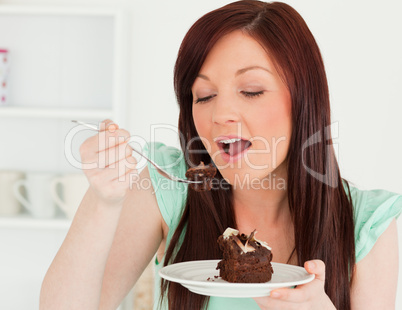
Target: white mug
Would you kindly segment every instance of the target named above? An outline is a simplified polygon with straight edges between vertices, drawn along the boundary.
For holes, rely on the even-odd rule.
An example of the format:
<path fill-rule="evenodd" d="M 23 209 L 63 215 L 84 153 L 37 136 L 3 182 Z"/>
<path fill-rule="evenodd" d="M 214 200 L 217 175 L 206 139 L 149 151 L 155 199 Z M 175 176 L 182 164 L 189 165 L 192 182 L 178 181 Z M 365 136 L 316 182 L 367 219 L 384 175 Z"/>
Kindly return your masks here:
<path fill-rule="evenodd" d="M 17 181 L 14 185 L 14 195 L 21 203 L 31 214 L 34 218 L 53 218 L 56 212 L 56 208 L 51 196 L 50 185 L 54 175 L 49 173 L 39 172 L 33 172 L 31 173 L 27 173 L 25 179 Z M 21 188 L 25 188 L 27 197 L 25 197 L 20 193 Z"/>
<path fill-rule="evenodd" d="M 19 180 L 24 178 L 24 173 L 17 171 L 0 171 L 0 216 L 14 216 L 21 212 L 22 207 L 19 201 L 15 197 L 13 193 L 13 189 L 14 183 Z"/>
<path fill-rule="evenodd" d="M 85 175 L 81 173 L 73 173 L 71 174 L 66 174 L 66 175 L 54 178 L 51 185 L 52 189 L 51 191 L 54 202 L 61 208 L 69 219 L 73 218 L 89 186 L 89 183 Z M 59 186 L 61 187 L 62 197 L 58 194 L 58 190 Z"/>

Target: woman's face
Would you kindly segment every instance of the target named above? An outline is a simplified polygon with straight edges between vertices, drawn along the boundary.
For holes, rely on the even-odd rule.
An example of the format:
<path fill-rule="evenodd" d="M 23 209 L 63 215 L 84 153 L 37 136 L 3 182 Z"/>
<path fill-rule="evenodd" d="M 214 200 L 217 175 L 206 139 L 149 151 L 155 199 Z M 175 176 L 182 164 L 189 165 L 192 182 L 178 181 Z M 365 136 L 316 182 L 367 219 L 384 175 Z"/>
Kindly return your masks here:
<path fill-rule="evenodd" d="M 251 182 L 259 182 L 274 172 L 272 176 L 281 175 L 285 176 L 286 169 L 279 169 L 286 167 L 285 159 L 288 151 L 291 132 L 291 102 L 290 93 L 276 71 L 272 61 L 265 50 L 257 41 L 240 31 L 235 31 L 221 38 L 210 51 L 192 87 L 193 101 L 193 117 L 196 129 L 207 151 L 224 178 L 232 185 L 240 185 Z"/>

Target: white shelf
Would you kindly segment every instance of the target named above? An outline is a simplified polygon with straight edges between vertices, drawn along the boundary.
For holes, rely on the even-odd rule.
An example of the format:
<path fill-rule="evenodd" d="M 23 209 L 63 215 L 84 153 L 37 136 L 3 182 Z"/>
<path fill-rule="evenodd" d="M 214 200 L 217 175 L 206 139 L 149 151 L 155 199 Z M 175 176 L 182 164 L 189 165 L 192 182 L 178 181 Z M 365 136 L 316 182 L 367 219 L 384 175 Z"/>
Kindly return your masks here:
<path fill-rule="evenodd" d="M 71 220 L 65 219 L 38 219 L 26 216 L 18 216 L 14 217 L 0 217 L 0 228 L 17 229 L 37 229 L 64 230 L 68 230 L 71 224 Z"/>
<path fill-rule="evenodd" d="M 3 19 L 2 47 L 10 49 L 10 58 L 15 60 L 11 63 L 13 75 L 9 82 L 9 99 L 20 99 L 13 102 L 27 103 L 26 108 L 19 106 L 0 110 L 0 117 L 21 117 L 70 119 L 74 118 L 89 119 L 100 119 L 111 118 L 124 125 L 126 117 L 125 110 L 127 86 L 127 52 L 128 46 L 127 17 L 125 12 L 117 6 L 77 6 L 8 5 L 0 4 L 0 15 Z M 84 75 L 88 82 L 87 87 L 72 76 L 75 71 L 70 68 L 84 69 Z M 54 108 L 36 108 L 31 99 L 34 94 L 38 102 L 43 101 L 48 106 L 50 102 L 54 102 Z M 74 109 L 68 108 L 56 109 L 57 105 L 66 107 L 70 101 L 74 105 L 88 101 L 86 108 L 84 103 L 82 109 Z M 32 36 L 33 29 L 40 34 L 38 38 Z M 94 43 L 89 43 L 88 36 L 93 33 L 97 35 L 89 36 Z M 48 85 L 48 92 L 44 91 L 43 85 Z M 71 46 L 81 47 L 79 52 Z M 96 55 L 96 60 L 92 61 L 92 55 Z M 100 36 L 96 29 L 105 34 Z M 88 18 L 88 24 L 82 23 Z M 70 95 L 75 91 L 77 96 Z M 25 26 L 25 18 L 29 26 Z M 32 72 L 38 72 L 36 77 Z M 100 71 L 98 75 L 92 73 Z M 82 36 L 80 27 L 83 27 Z M 10 30 L 4 31 L 8 26 Z M 85 39 L 84 44 L 80 45 Z M 37 52 L 43 49 L 41 53 Z"/>
<path fill-rule="evenodd" d="M 16 168 L 23 161 L 25 170 L 36 169 L 57 171 L 62 168 L 65 161 L 63 141 L 72 124 L 59 122 L 44 122 L 40 120 L 70 120 L 74 119 L 99 121 L 109 118 L 119 122 L 124 116 L 125 87 L 127 60 L 126 44 L 127 38 L 126 25 L 124 21 L 124 12 L 116 6 L 109 7 L 95 6 L 53 6 L 31 5 L 8 5 L 0 4 L 0 12 L 2 47 L 10 50 L 9 101 L 18 105 L 0 106 L 0 126 L 12 122 L 23 123 L 27 120 L 34 120 L 26 126 L 21 126 L 13 131 L 13 135 L 3 134 L 2 140 L 25 140 L 24 144 L 32 142 L 30 149 L 31 158 L 26 160 L 18 158 L 15 154 L 20 154 L 26 146 L 17 147 L 1 153 L 0 161 Z M 68 230 L 71 220 L 61 218 L 49 219 L 32 218 L 25 213 L 14 217 L 0 217 L 0 228 L 23 230 L 27 229 Z"/>
<path fill-rule="evenodd" d="M 114 114 L 112 109 L 82 109 L 44 108 L 13 107 L 6 107 L 0 107 L 0 117 L 36 118 L 67 119 L 89 119 L 102 120 L 108 118 L 113 118 Z"/>

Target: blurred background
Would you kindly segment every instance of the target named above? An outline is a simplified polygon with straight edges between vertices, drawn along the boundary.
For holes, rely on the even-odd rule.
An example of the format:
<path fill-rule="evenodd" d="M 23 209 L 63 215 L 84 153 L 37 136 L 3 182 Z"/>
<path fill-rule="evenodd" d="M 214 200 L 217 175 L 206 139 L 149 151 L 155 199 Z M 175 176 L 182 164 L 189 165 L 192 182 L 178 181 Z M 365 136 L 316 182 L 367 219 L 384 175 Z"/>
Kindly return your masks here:
<path fill-rule="evenodd" d="M 163 1 L 110 0 L 0 0 L 0 277 L 0 309 L 38 309 L 40 284 L 47 269 L 65 236 L 76 208 L 88 185 L 80 169 L 78 146 L 94 133 L 70 122 L 73 118 L 96 124 L 109 117 L 131 132 L 133 141 L 140 148 L 148 141 L 162 141 L 168 145 L 179 146 L 177 135 L 178 108 L 175 100 L 172 80 L 174 63 L 181 40 L 194 21 L 207 12 L 232 1 L 213 0 L 193 1 L 179 0 Z M 320 46 L 326 66 L 331 96 L 333 131 L 342 176 L 364 190 L 379 188 L 402 193 L 402 138 L 402 97 L 400 93 L 402 82 L 402 35 L 401 2 L 394 0 L 321 1 L 317 0 L 285 1 L 296 8 L 306 21 Z M 120 310 L 152 309 L 152 265 L 120 306 Z M 402 308 L 402 283 L 398 287 L 397 308 Z M 401 236 L 402 225 L 399 219 L 399 230 Z"/>

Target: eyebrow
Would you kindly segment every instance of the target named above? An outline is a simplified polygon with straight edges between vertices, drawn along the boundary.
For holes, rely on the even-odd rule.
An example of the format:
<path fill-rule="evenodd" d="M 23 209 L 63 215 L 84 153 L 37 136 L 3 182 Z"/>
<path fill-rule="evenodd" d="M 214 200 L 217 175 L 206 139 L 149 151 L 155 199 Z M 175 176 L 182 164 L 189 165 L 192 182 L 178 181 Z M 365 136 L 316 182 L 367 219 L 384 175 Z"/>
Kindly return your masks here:
<path fill-rule="evenodd" d="M 251 66 L 249 67 L 248 67 L 241 69 L 238 70 L 235 75 L 236 76 L 240 75 L 250 70 L 260 69 L 265 71 L 271 74 L 273 74 L 270 70 L 264 67 L 258 66 Z"/>
<path fill-rule="evenodd" d="M 244 68 L 237 70 L 235 74 L 236 77 L 248 71 L 253 70 L 260 69 L 265 71 L 271 74 L 273 74 L 270 70 L 264 67 L 258 66 L 252 66 Z M 205 80 L 210 81 L 210 79 L 206 76 L 202 74 L 199 74 L 196 76 Z"/>

